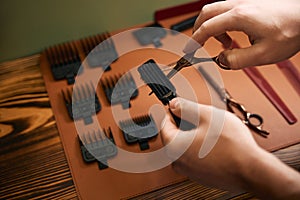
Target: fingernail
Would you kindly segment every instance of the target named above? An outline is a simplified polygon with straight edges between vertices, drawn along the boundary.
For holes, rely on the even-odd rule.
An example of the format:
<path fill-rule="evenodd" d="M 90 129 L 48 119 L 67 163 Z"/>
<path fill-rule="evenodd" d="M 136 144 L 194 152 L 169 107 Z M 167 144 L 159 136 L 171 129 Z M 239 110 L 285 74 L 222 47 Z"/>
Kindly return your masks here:
<path fill-rule="evenodd" d="M 230 65 L 227 59 L 223 53 L 221 53 L 218 57 L 219 62 L 219 66 L 224 69 L 226 70 L 230 70 L 230 68 L 231 70 Z"/>
<path fill-rule="evenodd" d="M 195 51 L 201 47 L 201 45 L 199 43 L 192 39 L 189 39 L 185 46 L 183 50 L 184 53 L 191 53 Z"/>
<path fill-rule="evenodd" d="M 174 109 L 179 108 L 180 104 L 180 103 L 177 98 L 173 99 L 172 99 L 170 103 L 170 109 Z"/>

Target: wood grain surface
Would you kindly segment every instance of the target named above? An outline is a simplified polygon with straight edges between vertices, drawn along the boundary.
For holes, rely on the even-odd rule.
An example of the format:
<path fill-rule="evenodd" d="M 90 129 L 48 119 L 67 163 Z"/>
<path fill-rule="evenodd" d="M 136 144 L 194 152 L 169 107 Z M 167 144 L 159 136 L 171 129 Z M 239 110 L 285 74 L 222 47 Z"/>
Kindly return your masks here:
<path fill-rule="evenodd" d="M 39 65 L 40 55 L 32 56 L 0 64 L 0 167 L 1 171 L 0 178 L 0 199 L 77 199 L 75 188 L 59 136 L 56 125 L 42 77 L 40 71 Z M 246 193 L 239 195 L 229 194 L 222 191 L 208 188 L 200 185 L 192 181 L 189 180 L 136 197 L 135 199 L 256 199 L 250 194 Z M 274 152 L 274 154 L 287 164 L 300 171 L 300 143 L 293 146 Z"/>
<path fill-rule="evenodd" d="M 6 63 L 0 65 L 0 159 L 0 167 L 1 171 L 0 178 L 0 199 L 35 199 L 39 198 L 46 199 L 69 199 L 76 198 L 76 194 L 72 179 L 59 137 L 52 111 L 50 106 L 48 97 L 39 68 L 39 54 L 28 58 Z"/>

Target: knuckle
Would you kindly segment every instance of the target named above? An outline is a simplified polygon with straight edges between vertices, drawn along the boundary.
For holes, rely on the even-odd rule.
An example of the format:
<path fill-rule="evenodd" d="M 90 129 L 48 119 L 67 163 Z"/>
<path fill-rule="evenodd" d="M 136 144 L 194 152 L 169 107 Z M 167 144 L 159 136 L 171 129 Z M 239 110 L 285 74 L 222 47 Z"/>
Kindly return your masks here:
<path fill-rule="evenodd" d="M 235 17 L 237 19 L 242 19 L 248 16 L 249 14 L 249 10 L 250 8 L 245 7 L 247 6 L 241 5 L 239 6 L 237 6 L 232 9 L 231 12 L 234 18 Z"/>
<path fill-rule="evenodd" d="M 210 8 L 210 6 L 211 5 L 207 4 L 203 6 L 200 13 L 203 15 L 205 15 L 209 12 Z"/>
<path fill-rule="evenodd" d="M 200 28 L 201 31 L 207 31 L 209 27 L 209 25 L 207 21 L 203 22 Z"/>
<path fill-rule="evenodd" d="M 204 37 L 204 38 L 208 38 L 210 36 L 209 33 L 209 24 L 206 22 L 205 22 L 200 26 L 199 31 Z"/>

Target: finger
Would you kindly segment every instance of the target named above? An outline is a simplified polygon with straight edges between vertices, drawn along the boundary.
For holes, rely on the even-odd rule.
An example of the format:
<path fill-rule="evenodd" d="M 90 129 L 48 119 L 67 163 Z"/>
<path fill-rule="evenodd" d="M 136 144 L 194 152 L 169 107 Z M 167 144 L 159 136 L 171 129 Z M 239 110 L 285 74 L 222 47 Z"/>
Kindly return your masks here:
<path fill-rule="evenodd" d="M 232 40 L 230 36 L 226 33 L 224 33 L 222 34 L 214 37 L 218 40 L 218 41 L 222 43 L 224 48 L 227 49 L 231 48 L 232 44 Z"/>
<path fill-rule="evenodd" d="M 178 97 L 171 100 L 169 105 L 172 112 L 174 114 L 178 117 L 187 121 L 195 125 L 198 125 L 200 120 L 200 109 L 201 105 L 197 103 L 187 100 L 183 98 Z"/>
<path fill-rule="evenodd" d="M 161 134 L 162 141 L 164 145 L 168 144 L 177 134 L 179 130 L 175 124 L 172 120 L 170 116 L 171 115 L 166 115 L 166 117 L 165 117 L 162 125 Z"/>
<path fill-rule="evenodd" d="M 187 43 L 184 49 L 184 53 L 191 52 L 197 50 L 195 45 L 194 44 L 196 40 L 199 44 L 203 44 L 211 37 L 215 37 L 225 33 L 228 31 L 243 31 L 243 29 L 245 25 L 240 23 L 236 16 L 234 18 L 231 12 L 226 12 L 210 19 L 204 22 L 194 33 L 191 39 Z M 189 42 L 192 41 L 194 42 Z"/>
<path fill-rule="evenodd" d="M 181 117 L 183 111 L 187 111 L 185 112 L 189 115 L 185 117 L 188 118 L 194 116 L 194 114 L 198 114 L 197 109 L 198 111 L 198 104 L 191 101 L 187 100 L 183 98 L 178 97 L 173 99 L 172 99 L 169 104 L 169 106 L 171 110 L 176 116 Z"/>
<path fill-rule="evenodd" d="M 220 53 L 219 57 L 219 61 L 224 65 L 231 69 L 235 70 L 240 69 L 247 67 L 260 65 L 265 64 L 266 60 L 267 60 L 264 55 L 265 49 L 264 45 L 260 44 L 255 44 L 251 46 L 244 48 L 235 48 L 231 50 L 226 50 Z"/>
<path fill-rule="evenodd" d="M 201 10 L 196 20 L 193 28 L 193 32 L 194 32 L 207 20 L 230 10 L 233 6 L 234 5 L 230 2 L 226 1 L 219 1 L 221 2 L 217 2 L 205 5 Z"/>
<path fill-rule="evenodd" d="M 188 131 L 180 131 L 172 121 L 169 115 L 165 116 L 165 121 L 161 130 L 161 134 L 162 141 L 165 147 L 165 151 L 168 157 L 172 159 L 174 161 L 178 159 L 189 147 L 192 143 L 194 139 L 196 136 L 197 131 L 196 130 Z"/>

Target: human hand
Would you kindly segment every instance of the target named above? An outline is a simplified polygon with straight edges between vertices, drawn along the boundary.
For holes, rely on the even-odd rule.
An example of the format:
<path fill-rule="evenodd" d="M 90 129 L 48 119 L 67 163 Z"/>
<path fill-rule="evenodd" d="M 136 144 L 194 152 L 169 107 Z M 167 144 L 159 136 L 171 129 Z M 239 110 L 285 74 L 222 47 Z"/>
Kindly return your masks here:
<path fill-rule="evenodd" d="M 270 198 L 282 198 L 297 199 L 300 195 L 300 176 L 297 172 L 285 165 L 273 155 L 260 148 L 254 140 L 248 128 L 233 114 L 223 110 L 210 106 L 198 104 L 181 98 L 174 98 L 169 104 L 171 111 L 177 116 L 189 121 L 198 121 L 197 129 L 189 131 L 180 131 L 173 122 L 170 116 L 166 116 L 161 132 L 162 138 L 167 154 L 173 162 L 172 165 L 174 170 L 202 184 L 213 187 L 233 191 L 242 191 L 247 190 L 253 192 L 259 196 Z M 183 150 L 192 138 L 192 142 L 185 152 L 180 156 Z M 223 121 L 218 117 L 213 117 L 214 113 L 223 117 Z"/>
<path fill-rule="evenodd" d="M 177 151 L 181 151 L 191 138 L 194 137 L 193 143 L 181 157 L 172 164 L 175 170 L 203 184 L 207 185 L 231 190 L 240 185 L 238 178 L 241 163 L 247 162 L 248 156 L 256 153 L 258 148 L 248 128 L 234 115 L 224 110 L 220 110 L 214 107 L 199 104 L 180 98 L 175 98 L 170 103 L 170 110 L 176 115 L 186 120 L 191 120 L 200 122 L 196 129 L 191 131 L 180 131 L 172 121 L 169 116 L 166 117 L 162 132 L 163 140 L 164 144 L 170 143 L 167 149 L 167 153 L 172 159 L 176 159 Z M 205 147 L 204 152 L 211 148 L 207 146 L 213 146 L 208 155 L 199 153 L 201 146 Z M 179 142 L 174 142 L 175 137 L 180 138 Z M 214 114 L 220 115 L 212 120 Z M 212 131 L 209 131 L 210 127 L 213 127 Z"/>
<path fill-rule="evenodd" d="M 240 69 L 245 67 L 275 63 L 281 61 L 290 57 L 297 53 L 300 49 L 300 5 L 298 0 L 289 0 L 285 1 L 279 0 L 228 0 L 205 5 L 201 11 L 195 23 L 192 39 L 203 45 L 209 38 L 213 36 L 223 44 L 228 49 L 220 53 L 219 58 L 220 62 L 232 69 Z M 248 36 L 251 46 L 240 49 L 230 49 L 232 40 L 226 31 L 239 31 L 243 32 Z M 195 42 L 189 41 L 184 50 L 186 54 L 199 48 L 199 45 L 195 45 Z"/>

